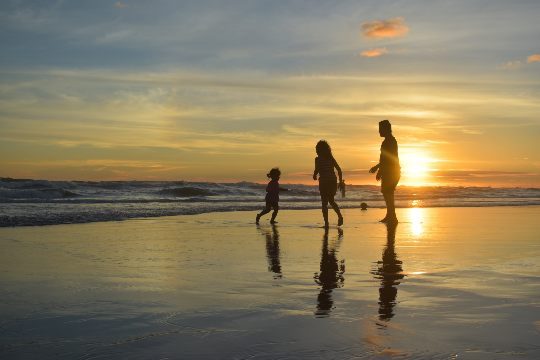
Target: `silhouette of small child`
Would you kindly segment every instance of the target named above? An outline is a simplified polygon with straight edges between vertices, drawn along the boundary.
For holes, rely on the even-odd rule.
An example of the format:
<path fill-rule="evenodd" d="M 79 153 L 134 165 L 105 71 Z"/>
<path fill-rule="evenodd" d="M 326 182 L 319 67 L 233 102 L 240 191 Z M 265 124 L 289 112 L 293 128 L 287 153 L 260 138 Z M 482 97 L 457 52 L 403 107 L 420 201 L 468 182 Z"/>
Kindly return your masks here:
<path fill-rule="evenodd" d="M 368 207 L 367 203 L 363 202 L 362 202 L 360 206 L 361 208 L 361 210 L 367 210 L 368 208 Z"/>
<path fill-rule="evenodd" d="M 265 198 L 266 204 L 265 208 L 256 216 L 256 224 L 259 224 L 259 221 L 262 216 L 268 213 L 273 209 L 270 223 L 274 224 L 277 223 L 275 220 L 279 210 L 279 191 L 288 191 L 288 189 L 282 188 L 279 187 L 279 181 L 281 174 L 280 169 L 276 167 L 271 169 L 267 176 L 271 180 L 268 184 L 266 190 L 267 193 Z"/>

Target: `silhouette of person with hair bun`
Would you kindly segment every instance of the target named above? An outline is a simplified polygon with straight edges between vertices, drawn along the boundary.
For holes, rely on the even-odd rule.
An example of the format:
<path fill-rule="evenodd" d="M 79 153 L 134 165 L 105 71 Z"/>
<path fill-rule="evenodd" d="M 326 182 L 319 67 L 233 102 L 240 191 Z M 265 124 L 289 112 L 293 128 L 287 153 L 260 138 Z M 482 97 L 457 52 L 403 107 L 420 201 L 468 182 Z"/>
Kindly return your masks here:
<path fill-rule="evenodd" d="M 338 173 L 340 186 L 344 186 L 341 169 L 337 162 L 334 158 L 329 144 L 324 140 L 320 140 L 316 146 L 316 152 L 318 156 L 315 159 L 315 167 L 313 175 L 313 179 L 316 180 L 318 174 L 320 196 L 321 198 L 323 217 L 326 229 L 329 225 L 328 218 L 328 204 L 330 204 L 338 216 L 338 226 L 343 225 L 343 218 L 338 205 L 335 201 L 334 198 L 337 192 L 338 184 L 334 169 L 335 168 Z"/>

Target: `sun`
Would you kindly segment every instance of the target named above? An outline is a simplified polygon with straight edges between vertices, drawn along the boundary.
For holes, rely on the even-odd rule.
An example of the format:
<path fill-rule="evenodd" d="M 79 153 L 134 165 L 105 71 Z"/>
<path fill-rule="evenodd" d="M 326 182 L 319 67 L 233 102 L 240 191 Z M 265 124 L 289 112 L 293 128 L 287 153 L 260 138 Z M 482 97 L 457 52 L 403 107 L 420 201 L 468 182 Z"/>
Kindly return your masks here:
<path fill-rule="evenodd" d="M 433 183 L 431 175 L 434 169 L 433 166 L 436 161 L 425 151 L 413 148 L 405 148 L 399 154 L 402 174 L 400 183 L 405 185 L 414 186 L 421 186 L 430 185 Z"/>

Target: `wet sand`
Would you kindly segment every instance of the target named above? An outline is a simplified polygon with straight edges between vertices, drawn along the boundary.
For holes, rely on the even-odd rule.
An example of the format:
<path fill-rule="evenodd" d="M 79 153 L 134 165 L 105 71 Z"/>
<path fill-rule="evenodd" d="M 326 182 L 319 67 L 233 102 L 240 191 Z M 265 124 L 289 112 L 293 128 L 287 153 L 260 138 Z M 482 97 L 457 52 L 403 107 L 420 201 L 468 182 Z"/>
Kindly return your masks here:
<path fill-rule="evenodd" d="M 376 222 L 385 210 L 344 210 L 345 227 L 323 230 L 319 210 L 281 211 L 278 226 L 270 226 L 266 216 L 257 227 L 253 222 L 256 212 L 233 212 L 100 223 L 0 229 L 0 359 L 233 359 L 320 358 L 327 359 L 370 358 L 453 359 L 539 359 L 540 351 L 540 207 L 520 207 L 397 209 L 401 222 L 395 229 Z"/>

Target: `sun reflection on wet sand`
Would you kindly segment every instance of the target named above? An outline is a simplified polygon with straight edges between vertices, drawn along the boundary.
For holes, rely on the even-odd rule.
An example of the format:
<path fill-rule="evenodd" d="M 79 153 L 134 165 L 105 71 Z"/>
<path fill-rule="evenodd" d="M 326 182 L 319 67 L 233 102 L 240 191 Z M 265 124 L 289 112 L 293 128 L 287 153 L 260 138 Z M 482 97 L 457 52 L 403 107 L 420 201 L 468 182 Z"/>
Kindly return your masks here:
<path fill-rule="evenodd" d="M 410 209 L 408 214 L 410 219 L 411 225 L 411 233 L 416 237 L 421 236 L 424 232 L 424 223 L 425 213 L 424 215 L 425 209 L 418 207 L 414 207 Z M 413 206 L 419 206 L 420 202 L 415 199 L 412 203 Z"/>

